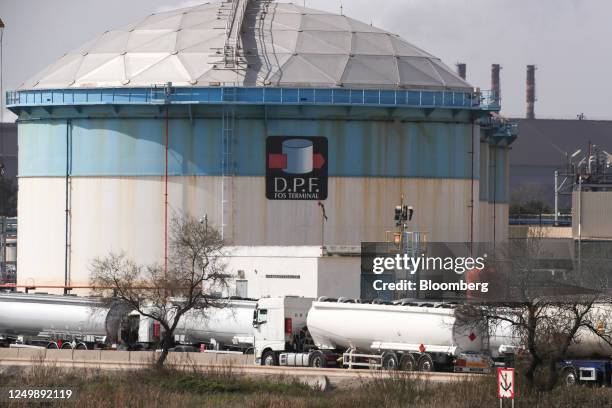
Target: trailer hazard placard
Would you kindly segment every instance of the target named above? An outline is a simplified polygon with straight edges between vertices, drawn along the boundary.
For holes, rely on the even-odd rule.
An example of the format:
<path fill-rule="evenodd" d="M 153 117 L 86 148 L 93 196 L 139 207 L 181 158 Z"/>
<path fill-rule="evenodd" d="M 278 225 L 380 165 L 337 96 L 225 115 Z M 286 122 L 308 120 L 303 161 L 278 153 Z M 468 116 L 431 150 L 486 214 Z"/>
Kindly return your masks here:
<path fill-rule="evenodd" d="M 500 399 L 505 398 L 514 399 L 515 395 L 515 374 L 513 368 L 498 368 L 498 396 Z"/>

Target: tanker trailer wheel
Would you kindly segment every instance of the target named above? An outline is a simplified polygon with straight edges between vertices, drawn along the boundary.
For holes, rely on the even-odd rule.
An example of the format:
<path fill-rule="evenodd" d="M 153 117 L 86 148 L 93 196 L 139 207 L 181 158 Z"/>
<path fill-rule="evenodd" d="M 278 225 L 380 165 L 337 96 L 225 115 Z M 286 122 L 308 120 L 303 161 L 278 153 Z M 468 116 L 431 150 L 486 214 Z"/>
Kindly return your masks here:
<path fill-rule="evenodd" d="M 575 370 L 572 368 L 567 368 L 562 371 L 561 378 L 562 380 L 564 385 L 568 387 L 575 385 L 577 381 L 576 374 Z"/>
<path fill-rule="evenodd" d="M 277 366 L 278 364 L 276 355 L 274 351 L 270 350 L 263 352 L 263 354 L 261 360 L 261 364 L 264 366 Z"/>
<path fill-rule="evenodd" d="M 422 372 L 430 372 L 434 371 L 434 365 L 433 360 L 429 354 L 424 354 L 419 358 L 418 365 L 418 370 Z"/>
<path fill-rule="evenodd" d="M 385 352 L 382 357 L 382 368 L 385 370 L 397 370 L 399 365 L 398 358 L 396 354 L 392 352 Z"/>
<path fill-rule="evenodd" d="M 72 343 L 68 342 L 66 342 L 62 344 L 61 349 L 68 350 L 70 349 L 71 351 L 73 348 L 73 347 Z"/>
<path fill-rule="evenodd" d="M 55 342 L 52 342 L 48 343 L 48 344 L 46 348 L 49 349 L 59 349 L 59 347 L 57 343 Z"/>
<path fill-rule="evenodd" d="M 415 359 L 413 355 L 407 353 L 403 355 L 400 361 L 400 370 L 405 371 L 415 371 L 417 367 L 417 364 Z"/>
<path fill-rule="evenodd" d="M 314 351 L 311 355 L 309 359 L 309 366 L 315 368 L 326 368 L 327 366 L 327 361 L 325 355 L 320 351 Z"/>

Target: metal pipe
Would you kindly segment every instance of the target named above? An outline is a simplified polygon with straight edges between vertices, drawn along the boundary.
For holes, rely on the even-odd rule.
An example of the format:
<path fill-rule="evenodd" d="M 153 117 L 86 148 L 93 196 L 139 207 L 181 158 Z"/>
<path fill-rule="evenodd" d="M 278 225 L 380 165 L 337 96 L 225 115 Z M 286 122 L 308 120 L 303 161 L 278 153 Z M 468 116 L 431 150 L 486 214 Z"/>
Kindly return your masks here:
<path fill-rule="evenodd" d="M 558 226 L 558 215 L 559 211 L 558 207 L 559 203 L 559 193 L 558 180 L 559 172 L 555 170 L 554 175 L 554 210 L 555 211 L 554 218 L 554 226 Z"/>
<path fill-rule="evenodd" d="M 475 186 L 474 187 L 475 179 L 474 169 L 475 161 L 475 127 L 474 120 L 472 120 L 471 145 L 471 185 L 470 208 L 471 208 L 470 215 L 470 255 L 473 248 L 474 238 L 474 217 L 475 207 L 474 209 L 475 202 L 474 198 Z"/>
<path fill-rule="evenodd" d="M 164 273 L 167 277 L 168 267 L 168 187 L 169 165 L 169 105 L 167 105 L 165 112 L 165 169 L 164 186 L 165 190 L 164 197 Z"/>
<path fill-rule="evenodd" d="M 536 82 L 535 77 L 536 65 L 528 65 L 527 67 L 526 94 L 527 104 L 527 108 L 526 119 L 535 119 L 535 113 L 536 91 Z"/>
<path fill-rule="evenodd" d="M 579 190 L 578 211 L 578 232 L 579 244 L 581 241 L 582 236 L 581 231 L 581 219 L 582 213 L 581 209 L 582 203 L 582 178 L 580 174 L 579 176 Z"/>
<path fill-rule="evenodd" d="M 493 148 L 493 169 L 494 167 L 493 176 L 493 247 L 495 251 L 496 237 L 496 222 L 497 216 L 496 218 L 497 204 L 496 200 L 497 178 L 497 148 L 495 145 Z"/>
<path fill-rule="evenodd" d="M 66 120 L 66 163 L 65 186 L 65 261 L 64 282 L 64 286 L 69 287 L 69 273 L 70 237 L 69 239 L 70 233 L 70 172 L 71 140 L 70 134 L 71 124 L 71 120 Z M 67 290 L 64 288 L 64 294 L 67 294 Z"/>
<path fill-rule="evenodd" d="M 75 286 L 57 285 L 26 285 L 8 284 L 0 285 L 0 289 L 18 289 L 20 288 L 33 290 L 36 289 L 64 289 L 64 294 L 67 294 L 67 291 L 75 289 L 100 289 L 102 290 L 119 289 L 115 286 L 85 286 L 79 285 Z M 128 289 L 149 290 L 155 290 L 160 289 L 155 287 L 135 286 Z M 185 287 L 185 289 L 189 289 L 189 287 Z M 175 289 L 181 289 L 180 287 Z"/>

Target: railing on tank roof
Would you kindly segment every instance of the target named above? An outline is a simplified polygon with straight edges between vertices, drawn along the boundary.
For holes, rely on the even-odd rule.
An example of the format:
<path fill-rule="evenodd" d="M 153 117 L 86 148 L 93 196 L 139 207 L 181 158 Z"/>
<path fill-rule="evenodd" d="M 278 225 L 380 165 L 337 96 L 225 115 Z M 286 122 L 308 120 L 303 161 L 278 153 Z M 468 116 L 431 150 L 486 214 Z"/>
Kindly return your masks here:
<path fill-rule="evenodd" d="M 484 91 L 390 90 L 348 89 L 324 88 L 230 87 L 203 87 L 193 88 L 155 86 L 148 88 L 108 88 L 10 91 L 6 94 L 7 107 L 61 106 L 66 105 L 104 105 L 108 104 L 125 105 L 164 104 L 219 104 L 224 103 L 254 105 L 333 105 L 397 107 L 437 108 L 483 110 L 494 111 L 501 109 L 492 91 Z"/>

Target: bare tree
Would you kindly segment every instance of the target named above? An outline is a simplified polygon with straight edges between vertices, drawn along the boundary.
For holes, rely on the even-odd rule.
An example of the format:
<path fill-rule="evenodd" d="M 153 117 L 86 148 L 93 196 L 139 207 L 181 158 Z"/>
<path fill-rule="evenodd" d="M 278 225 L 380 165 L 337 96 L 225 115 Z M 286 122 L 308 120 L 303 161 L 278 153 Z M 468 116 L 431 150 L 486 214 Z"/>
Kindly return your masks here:
<path fill-rule="evenodd" d="M 524 375 L 532 386 L 536 386 L 536 373 L 547 367 L 547 375 L 541 389 L 550 390 L 555 386 L 559 377 L 558 365 L 580 346 L 581 342 L 594 336 L 612 347 L 612 332 L 606 330 L 612 320 L 610 313 L 611 302 L 606 290 L 607 281 L 606 274 L 610 267 L 596 260 L 581 263 L 580 271 L 572 269 L 571 260 L 561 260 L 547 250 L 543 234 L 536 233 L 534 237 L 523 240 L 512 240 L 500 248 L 495 255 L 495 281 L 491 286 L 496 289 L 489 294 L 495 298 L 481 299 L 482 302 L 463 306 L 458 310 L 461 318 L 474 324 L 488 326 L 491 336 L 504 331 L 515 341 L 515 345 L 526 350 L 527 364 Z M 560 261 L 565 261 L 567 270 L 559 266 Z"/>
<path fill-rule="evenodd" d="M 173 345 L 174 332 L 182 316 L 192 310 L 198 310 L 205 315 L 207 309 L 228 307 L 228 302 L 215 294 L 224 291 L 228 286 L 229 277 L 225 272 L 225 266 L 221 261 L 221 253 L 224 243 L 218 230 L 187 215 L 174 216 L 171 222 L 167 268 L 159 265 L 140 266 L 122 254 L 111 254 L 104 258 L 94 260 L 92 266 L 91 283 L 96 293 L 111 301 L 120 301 L 143 316 L 148 317 L 159 323 L 164 332 L 161 342 L 161 354 L 157 362 L 157 366 L 163 366 L 169 350 Z"/>

